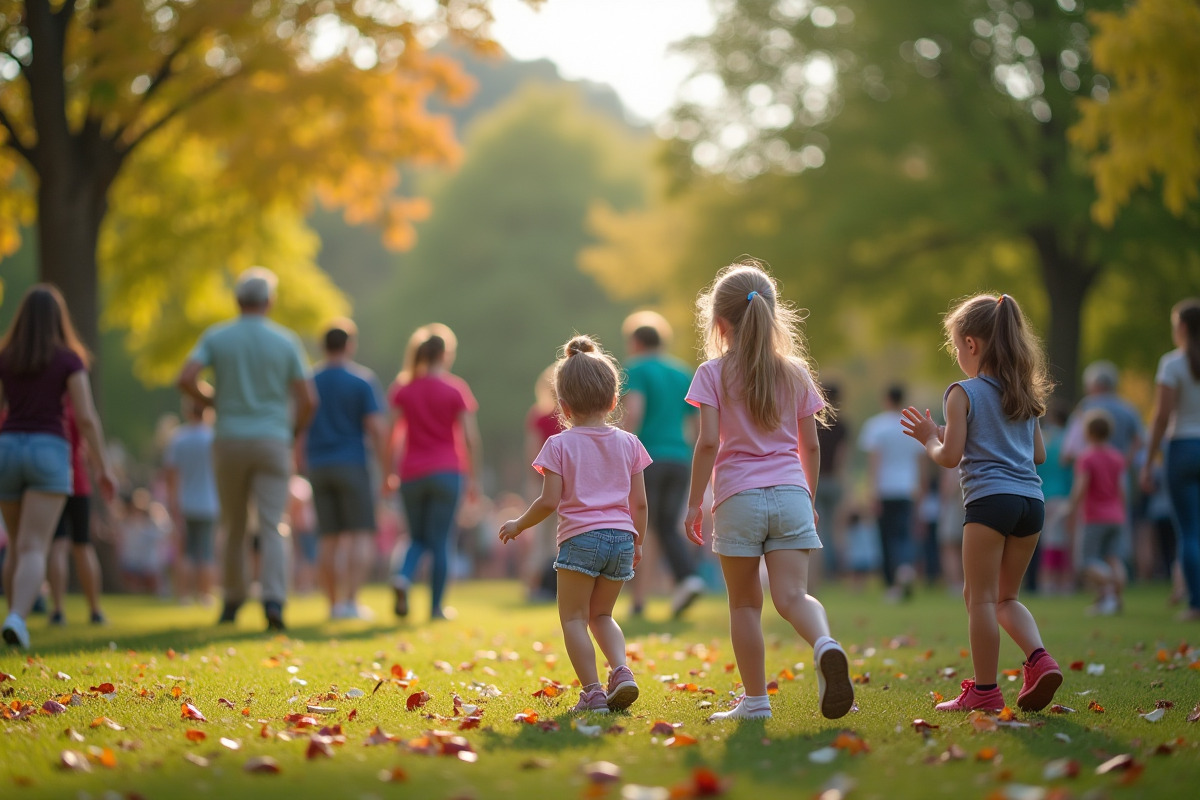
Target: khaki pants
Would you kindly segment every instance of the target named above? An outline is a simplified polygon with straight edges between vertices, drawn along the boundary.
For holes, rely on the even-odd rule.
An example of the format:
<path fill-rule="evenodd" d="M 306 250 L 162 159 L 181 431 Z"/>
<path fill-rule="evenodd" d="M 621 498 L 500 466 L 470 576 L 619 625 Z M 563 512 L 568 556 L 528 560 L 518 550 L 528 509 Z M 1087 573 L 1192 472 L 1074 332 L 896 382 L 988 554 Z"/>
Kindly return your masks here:
<path fill-rule="evenodd" d="M 284 603 L 286 599 L 290 540 L 286 541 L 278 529 L 288 498 L 288 484 L 292 467 L 292 454 L 290 443 L 269 439 L 217 439 L 213 445 L 214 469 L 222 516 L 227 538 L 224 555 L 224 600 L 237 605 L 245 600 L 247 591 L 246 566 L 248 559 L 246 535 L 249 506 L 252 500 L 257 513 L 261 563 L 262 601 Z"/>

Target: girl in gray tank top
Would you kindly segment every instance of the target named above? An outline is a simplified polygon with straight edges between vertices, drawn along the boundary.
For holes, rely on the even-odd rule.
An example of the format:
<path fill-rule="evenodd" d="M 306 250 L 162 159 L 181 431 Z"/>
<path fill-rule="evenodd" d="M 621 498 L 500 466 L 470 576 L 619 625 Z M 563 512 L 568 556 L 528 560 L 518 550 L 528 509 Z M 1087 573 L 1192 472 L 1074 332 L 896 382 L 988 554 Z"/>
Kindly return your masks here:
<path fill-rule="evenodd" d="M 930 458 L 945 468 L 959 467 L 965 505 L 963 537 L 964 595 L 967 607 L 974 678 L 963 681 L 959 697 L 936 705 L 939 711 L 1001 711 L 1006 702 L 998 686 L 999 630 L 1002 626 L 1026 656 L 1017 704 L 1024 711 L 1038 711 L 1048 706 L 1063 679 L 1062 670 L 1044 648 L 1038 627 L 1028 609 L 1018 599 L 1018 593 L 1035 548 L 1044 520 L 1044 503 L 1035 465 L 1045 460 L 1045 448 L 1037 418 L 1044 414 L 1051 387 L 1040 345 L 1015 300 L 1008 296 L 977 295 L 958 304 L 944 319 L 948 342 L 966 379 L 952 384 L 944 396 L 946 426 L 937 426 L 927 409 L 923 415 L 912 406 L 902 413 L 904 432 L 923 444 Z"/>

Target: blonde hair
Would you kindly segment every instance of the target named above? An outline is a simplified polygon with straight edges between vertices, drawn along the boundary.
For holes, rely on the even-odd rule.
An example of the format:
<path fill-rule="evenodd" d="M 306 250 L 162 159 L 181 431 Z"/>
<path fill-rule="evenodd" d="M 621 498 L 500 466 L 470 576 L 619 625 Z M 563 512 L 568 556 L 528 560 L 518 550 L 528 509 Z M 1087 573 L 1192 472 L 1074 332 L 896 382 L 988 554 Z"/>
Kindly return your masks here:
<path fill-rule="evenodd" d="M 620 369 L 615 359 L 601 348 L 598 342 L 585 335 L 576 335 L 562 347 L 562 355 L 555 365 L 553 384 L 555 394 L 558 400 L 560 420 L 565 427 L 571 427 L 571 420 L 565 415 L 565 409 L 577 417 L 609 412 L 614 408 L 621 386 Z"/>
<path fill-rule="evenodd" d="M 703 351 L 707 359 L 725 358 L 727 366 L 722 372 L 722 389 L 725 395 L 743 400 L 754 422 L 767 431 L 779 426 L 782 413 L 778 390 L 781 385 L 786 389 L 785 396 L 794 401 L 798 392 L 822 392 L 811 378 L 813 370 L 800 329 L 803 317 L 793 306 L 779 301 L 776 283 L 759 261 L 749 260 L 726 266 L 697 300 L 697 323 L 701 333 Z M 817 416 L 824 422 L 829 413 L 826 406 Z M 729 327 L 723 332 L 718 324 L 722 321 Z"/>
<path fill-rule="evenodd" d="M 954 336 L 974 338 L 981 347 L 980 370 L 996 379 L 1001 385 L 1003 411 L 1011 420 L 1022 420 L 1040 417 L 1045 414 L 1053 385 L 1048 373 L 1040 341 L 1030 326 L 1017 302 L 1009 295 L 978 294 L 961 301 L 946 315 L 944 322 L 948 349 L 954 353 Z"/>
<path fill-rule="evenodd" d="M 404 385 L 427 373 L 432 366 L 440 364 L 448 358 L 452 359 L 456 351 L 457 340 L 452 330 L 446 325 L 439 323 L 430 323 L 415 330 L 408 341 L 403 369 L 397 376 L 397 383 Z"/>

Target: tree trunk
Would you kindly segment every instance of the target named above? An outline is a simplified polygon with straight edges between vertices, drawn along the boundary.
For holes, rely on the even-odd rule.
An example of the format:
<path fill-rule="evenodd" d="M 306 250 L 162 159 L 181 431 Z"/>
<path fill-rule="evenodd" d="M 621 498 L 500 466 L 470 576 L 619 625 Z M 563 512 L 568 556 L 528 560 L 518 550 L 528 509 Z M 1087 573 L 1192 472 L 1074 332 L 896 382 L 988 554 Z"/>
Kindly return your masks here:
<path fill-rule="evenodd" d="M 1056 384 L 1055 396 L 1073 405 L 1079 396 L 1081 324 L 1083 303 L 1098 271 L 1073 253 L 1065 252 L 1060 245 L 1057 233 L 1052 227 L 1040 227 L 1028 232 L 1038 254 L 1043 283 L 1049 300 L 1050 314 L 1046 343 L 1050 374 Z"/>
<path fill-rule="evenodd" d="M 55 284 L 62 292 L 77 332 L 94 355 L 99 349 L 97 243 L 106 203 L 102 198 L 97 202 L 95 179 L 71 181 L 71 185 L 43 179 L 38 191 L 38 257 L 40 280 Z"/>

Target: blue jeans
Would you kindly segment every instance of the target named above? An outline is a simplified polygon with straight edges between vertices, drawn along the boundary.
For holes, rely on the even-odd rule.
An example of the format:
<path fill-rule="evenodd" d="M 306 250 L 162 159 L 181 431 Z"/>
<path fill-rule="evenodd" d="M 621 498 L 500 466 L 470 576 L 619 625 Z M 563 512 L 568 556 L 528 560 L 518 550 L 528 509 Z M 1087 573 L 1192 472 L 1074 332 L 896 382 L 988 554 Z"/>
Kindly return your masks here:
<path fill-rule="evenodd" d="M 1171 441 L 1166 449 L 1166 475 L 1168 488 L 1177 525 L 1179 558 L 1189 597 L 1189 608 L 1200 611 L 1200 439 L 1178 439 Z"/>
<path fill-rule="evenodd" d="M 411 542 L 397 576 L 411 584 L 424 553 L 431 552 L 433 560 L 431 579 L 432 609 L 435 613 L 440 612 L 448 574 L 451 529 L 462 488 L 462 475 L 447 472 L 435 474 L 401 483 L 400 492 L 408 524 Z"/>

